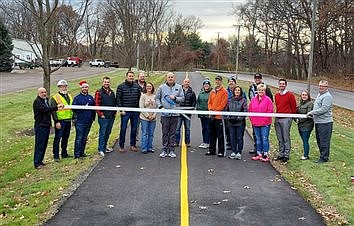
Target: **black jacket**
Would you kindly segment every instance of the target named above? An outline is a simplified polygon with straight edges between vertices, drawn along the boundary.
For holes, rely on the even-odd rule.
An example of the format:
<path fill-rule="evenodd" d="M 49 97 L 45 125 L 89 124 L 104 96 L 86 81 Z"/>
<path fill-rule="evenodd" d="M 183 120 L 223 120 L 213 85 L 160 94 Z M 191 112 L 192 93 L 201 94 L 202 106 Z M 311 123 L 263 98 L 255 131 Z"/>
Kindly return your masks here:
<path fill-rule="evenodd" d="M 180 103 L 180 107 L 195 107 L 197 102 L 196 101 L 196 95 L 194 91 L 193 91 L 191 87 L 190 87 L 186 90 L 182 88 L 182 89 L 184 93 L 184 97 L 185 97 L 184 101 Z M 192 116 L 189 114 L 187 114 L 188 117 Z"/>
<path fill-rule="evenodd" d="M 56 111 L 58 110 L 57 106 L 51 107 L 49 104 L 49 100 L 47 97 L 46 100 L 41 98 L 42 97 L 36 96 L 38 97 L 34 100 L 33 105 L 34 118 L 35 122 L 34 123 L 34 127 L 50 127 L 51 125 L 51 112 Z M 47 101 L 47 104 L 44 102 Z"/>
<path fill-rule="evenodd" d="M 132 107 L 139 108 L 139 101 L 141 94 L 141 89 L 139 85 L 134 82 L 130 83 L 125 80 L 126 81 L 117 86 L 116 97 L 116 102 L 118 107 Z"/>

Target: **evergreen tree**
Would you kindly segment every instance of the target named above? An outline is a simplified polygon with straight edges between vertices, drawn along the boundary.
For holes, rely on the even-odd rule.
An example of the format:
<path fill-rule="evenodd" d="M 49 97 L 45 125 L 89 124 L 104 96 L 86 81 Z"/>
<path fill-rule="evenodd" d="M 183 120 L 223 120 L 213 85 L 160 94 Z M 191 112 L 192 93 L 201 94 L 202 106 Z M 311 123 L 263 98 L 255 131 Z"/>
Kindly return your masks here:
<path fill-rule="evenodd" d="M 9 34 L 9 33 L 4 24 L 2 20 L 0 18 L 0 72 L 11 71 L 13 62 L 12 56 L 12 52 L 13 48 L 12 39 Z"/>

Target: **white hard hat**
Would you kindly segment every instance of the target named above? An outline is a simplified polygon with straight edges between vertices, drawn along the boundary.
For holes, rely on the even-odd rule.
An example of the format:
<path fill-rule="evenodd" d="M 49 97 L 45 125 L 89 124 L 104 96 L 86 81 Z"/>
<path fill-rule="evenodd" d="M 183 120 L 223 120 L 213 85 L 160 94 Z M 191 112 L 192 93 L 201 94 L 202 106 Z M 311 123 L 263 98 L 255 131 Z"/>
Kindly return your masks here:
<path fill-rule="evenodd" d="M 57 84 L 57 86 L 62 86 L 63 85 L 68 86 L 68 84 L 66 80 L 59 80 Z"/>

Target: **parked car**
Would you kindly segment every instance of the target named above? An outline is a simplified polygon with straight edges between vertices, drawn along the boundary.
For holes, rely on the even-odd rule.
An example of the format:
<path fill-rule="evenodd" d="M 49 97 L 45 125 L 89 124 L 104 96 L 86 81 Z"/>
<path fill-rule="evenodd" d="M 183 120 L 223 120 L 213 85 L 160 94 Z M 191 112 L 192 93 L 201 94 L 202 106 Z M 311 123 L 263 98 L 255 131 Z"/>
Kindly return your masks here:
<path fill-rule="evenodd" d="M 57 59 L 57 60 L 50 58 L 50 65 L 56 67 L 61 66 L 63 63 L 64 59 Z"/>
<path fill-rule="evenodd" d="M 111 62 L 110 67 L 120 68 L 119 67 L 119 63 L 117 62 Z"/>
<path fill-rule="evenodd" d="M 90 60 L 89 64 L 92 68 L 92 66 L 100 67 L 105 66 L 105 62 L 101 59 L 95 59 L 91 61 Z"/>
<path fill-rule="evenodd" d="M 82 62 L 81 58 L 77 57 L 68 57 L 66 61 L 66 66 L 76 66 L 80 67 L 82 63 Z"/>

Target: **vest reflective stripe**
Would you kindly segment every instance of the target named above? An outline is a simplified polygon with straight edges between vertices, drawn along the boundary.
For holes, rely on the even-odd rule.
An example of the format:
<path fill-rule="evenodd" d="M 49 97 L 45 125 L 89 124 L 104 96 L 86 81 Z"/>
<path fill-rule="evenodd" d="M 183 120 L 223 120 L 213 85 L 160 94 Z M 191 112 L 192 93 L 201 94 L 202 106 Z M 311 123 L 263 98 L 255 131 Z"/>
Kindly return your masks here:
<path fill-rule="evenodd" d="M 69 109 L 64 109 L 66 110 L 59 110 L 56 112 L 58 120 L 72 119 L 73 115 L 73 111 Z M 73 101 L 73 99 L 70 94 L 68 94 L 70 101 L 70 103 L 67 103 L 66 99 L 61 95 L 59 94 L 55 94 L 53 97 L 57 104 L 70 105 L 72 105 Z"/>

